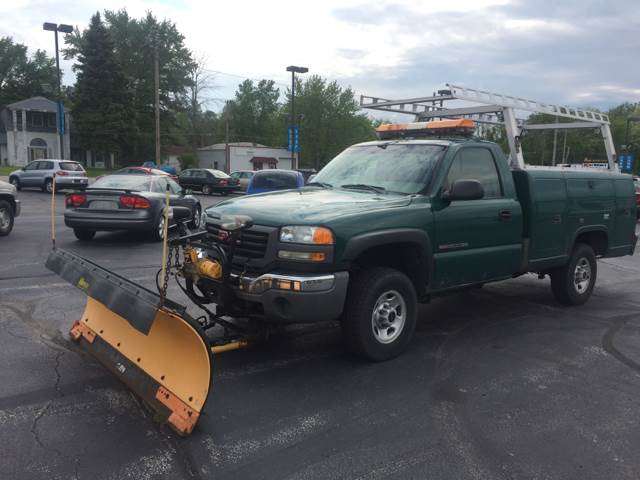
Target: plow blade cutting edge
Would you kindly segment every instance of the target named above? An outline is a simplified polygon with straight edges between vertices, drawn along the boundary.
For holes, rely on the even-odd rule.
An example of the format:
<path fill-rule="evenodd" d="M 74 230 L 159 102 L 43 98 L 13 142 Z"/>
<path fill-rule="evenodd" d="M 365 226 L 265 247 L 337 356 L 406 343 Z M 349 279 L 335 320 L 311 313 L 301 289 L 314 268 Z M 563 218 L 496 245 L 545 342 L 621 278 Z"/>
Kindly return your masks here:
<path fill-rule="evenodd" d="M 206 403 L 211 388 L 212 356 L 208 341 L 198 323 L 186 314 L 184 307 L 167 299 L 160 308 L 160 298 L 157 294 L 106 269 L 80 256 L 57 248 L 51 252 L 46 263 L 47 268 L 87 293 L 88 301 L 82 317 L 74 323 L 70 335 L 85 350 L 116 375 L 154 411 L 156 419 L 168 423 L 181 435 L 188 435 L 193 429 Z"/>

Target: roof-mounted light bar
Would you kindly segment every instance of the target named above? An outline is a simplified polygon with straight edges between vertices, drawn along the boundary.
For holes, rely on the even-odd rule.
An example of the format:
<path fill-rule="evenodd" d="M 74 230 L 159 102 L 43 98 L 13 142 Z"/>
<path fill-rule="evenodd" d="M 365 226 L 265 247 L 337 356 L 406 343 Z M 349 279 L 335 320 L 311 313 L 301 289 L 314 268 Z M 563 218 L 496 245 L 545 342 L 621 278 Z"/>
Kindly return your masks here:
<path fill-rule="evenodd" d="M 413 137 L 430 136 L 456 135 L 469 136 L 474 133 L 476 125 L 474 121 L 469 119 L 451 119 L 426 122 L 417 122 L 397 124 L 383 124 L 376 128 L 376 132 L 379 139 L 387 139 Z"/>

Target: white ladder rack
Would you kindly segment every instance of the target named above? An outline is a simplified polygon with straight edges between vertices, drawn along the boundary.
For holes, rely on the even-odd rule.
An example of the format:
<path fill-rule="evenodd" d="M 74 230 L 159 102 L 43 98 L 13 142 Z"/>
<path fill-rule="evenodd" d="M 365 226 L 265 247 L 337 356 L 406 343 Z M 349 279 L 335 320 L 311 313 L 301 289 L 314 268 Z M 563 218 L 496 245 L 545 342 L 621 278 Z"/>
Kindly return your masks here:
<path fill-rule="evenodd" d="M 610 130 L 609 116 L 601 113 L 562 105 L 557 105 L 481 90 L 446 83 L 447 88 L 439 91 L 430 96 L 393 100 L 361 95 L 360 107 L 394 113 L 413 114 L 417 122 L 433 118 L 471 118 L 477 122 L 504 126 L 509 146 L 509 156 L 511 168 L 524 169 L 525 165 L 520 140 L 523 133 L 528 130 L 556 129 L 556 130 L 582 128 L 599 129 L 605 145 L 609 169 L 615 169 L 616 152 Z M 539 113 L 576 120 L 570 123 L 526 124 L 515 116 L 515 110 Z M 445 107 L 445 103 L 453 100 L 463 100 L 477 105 L 454 108 Z"/>

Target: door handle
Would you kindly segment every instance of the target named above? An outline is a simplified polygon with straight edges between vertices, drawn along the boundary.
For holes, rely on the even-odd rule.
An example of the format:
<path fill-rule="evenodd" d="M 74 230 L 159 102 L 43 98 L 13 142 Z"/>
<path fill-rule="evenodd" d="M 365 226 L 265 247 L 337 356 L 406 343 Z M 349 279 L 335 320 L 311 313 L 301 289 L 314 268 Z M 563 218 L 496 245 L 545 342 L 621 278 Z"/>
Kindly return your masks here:
<path fill-rule="evenodd" d="M 511 210 L 503 210 L 499 212 L 499 219 L 502 221 L 507 221 L 511 220 L 512 216 L 512 214 Z"/>

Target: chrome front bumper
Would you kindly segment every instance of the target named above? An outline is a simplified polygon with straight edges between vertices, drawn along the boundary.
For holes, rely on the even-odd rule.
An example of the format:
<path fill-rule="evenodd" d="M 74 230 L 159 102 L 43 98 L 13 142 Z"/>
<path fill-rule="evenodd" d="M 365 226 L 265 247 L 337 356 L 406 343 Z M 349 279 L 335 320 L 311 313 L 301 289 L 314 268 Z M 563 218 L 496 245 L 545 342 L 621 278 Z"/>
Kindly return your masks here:
<path fill-rule="evenodd" d="M 348 271 L 326 274 L 304 275 L 266 273 L 257 277 L 252 277 L 233 275 L 238 282 L 235 292 L 238 297 L 249 302 L 262 304 L 265 316 L 268 321 L 287 323 L 306 323 L 333 320 L 341 315 L 346 296 L 349 277 Z"/>

